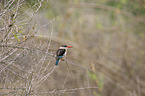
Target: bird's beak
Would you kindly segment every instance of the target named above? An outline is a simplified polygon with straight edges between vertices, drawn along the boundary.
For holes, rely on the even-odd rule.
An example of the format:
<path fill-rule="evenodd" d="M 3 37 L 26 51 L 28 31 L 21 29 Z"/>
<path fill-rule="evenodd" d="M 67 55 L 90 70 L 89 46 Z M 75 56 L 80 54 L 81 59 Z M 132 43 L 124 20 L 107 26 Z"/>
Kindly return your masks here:
<path fill-rule="evenodd" d="M 72 46 L 67 46 L 67 48 L 72 48 Z"/>

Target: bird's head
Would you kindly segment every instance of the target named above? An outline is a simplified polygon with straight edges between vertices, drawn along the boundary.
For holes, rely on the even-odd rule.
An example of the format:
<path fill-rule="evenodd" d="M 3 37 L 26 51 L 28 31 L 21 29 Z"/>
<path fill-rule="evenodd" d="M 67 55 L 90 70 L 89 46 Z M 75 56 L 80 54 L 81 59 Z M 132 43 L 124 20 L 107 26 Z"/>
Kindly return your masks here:
<path fill-rule="evenodd" d="M 62 45 L 61 46 L 61 47 L 68 48 L 72 48 L 72 46 Z"/>

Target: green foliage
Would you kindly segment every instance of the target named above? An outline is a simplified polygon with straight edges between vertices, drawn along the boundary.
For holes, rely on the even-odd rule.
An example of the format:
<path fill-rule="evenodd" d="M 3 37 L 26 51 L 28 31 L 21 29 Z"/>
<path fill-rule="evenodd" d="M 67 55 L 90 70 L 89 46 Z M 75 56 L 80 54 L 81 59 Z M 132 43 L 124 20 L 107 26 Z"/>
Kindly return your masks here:
<path fill-rule="evenodd" d="M 39 0 L 26 0 L 31 6 L 35 5 L 35 4 L 39 3 Z"/>
<path fill-rule="evenodd" d="M 111 0 L 107 2 L 106 3 L 106 4 L 113 7 L 120 8 L 122 7 L 122 4 L 120 2 L 116 1 L 112 0 L 114 1 Z"/>
<path fill-rule="evenodd" d="M 98 22 L 97 24 L 96 22 L 96 27 L 99 29 L 103 28 L 102 24 Z"/>
<path fill-rule="evenodd" d="M 108 0 L 110 1 L 106 2 L 107 5 L 117 8 L 130 10 L 134 15 L 141 15 L 145 14 L 145 5 L 144 1 L 140 0 L 141 1 L 133 0 L 120 0 L 116 1 L 112 0 Z"/>
<path fill-rule="evenodd" d="M 126 4 L 127 2 L 127 0 L 122 0 L 120 1 L 122 4 Z"/>
<path fill-rule="evenodd" d="M 18 33 L 14 33 L 14 36 L 16 40 L 20 41 L 19 36 L 21 35 Z"/>
<path fill-rule="evenodd" d="M 93 94 L 96 96 L 101 96 L 101 94 L 96 92 L 97 91 L 93 91 Z"/>
<path fill-rule="evenodd" d="M 57 14 L 56 11 L 52 10 L 53 9 L 48 9 L 46 13 L 46 17 L 50 19 L 55 18 L 56 18 Z"/>
<path fill-rule="evenodd" d="M 100 74 L 99 81 L 98 85 L 100 89 L 100 91 L 102 91 L 104 82 L 104 78 L 103 74 Z"/>
<path fill-rule="evenodd" d="M 98 76 L 94 73 L 88 72 L 88 74 L 91 80 L 98 80 Z"/>
<path fill-rule="evenodd" d="M 96 82 L 98 86 L 100 91 L 102 91 L 104 82 L 104 78 L 103 74 L 98 75 L 94 73 L 90 72 L 88 72 L 89 77 L 91 80 Z"/>
<path fill-rule="evenodd" d="M 48 0 L 43 0 L 43 3 L 42 0 L 26 0 L 26 2 L 30 5 L 28 6 L 27 4 L 27 7 L 33 8 L 33 10 L 35 10 L 39 8 L 39 10 L 42 10 L 44 8 L 49 8 L 50 7 L 50 3 L 48 2 L 46 1 Z M 31 6 L 32 7 L 30 7 L 30 6 Z M 34 8 L 34 6 L 35 6 L 35 7 Z"/>
<path fill-rule="evenodd" d="M 68 2 L 70 0 L 60 0 L 60 2 Z"/>

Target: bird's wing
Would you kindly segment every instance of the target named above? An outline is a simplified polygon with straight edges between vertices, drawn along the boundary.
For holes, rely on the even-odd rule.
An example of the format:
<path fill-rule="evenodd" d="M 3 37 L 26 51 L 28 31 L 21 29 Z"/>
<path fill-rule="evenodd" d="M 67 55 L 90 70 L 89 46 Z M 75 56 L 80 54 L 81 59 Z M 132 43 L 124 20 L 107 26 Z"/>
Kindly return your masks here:
<path fill-rule="evenodd" d="M 64 49 L 58 49 L 56 53 L 57 56 L 63 56 L 66 50 Z"/>

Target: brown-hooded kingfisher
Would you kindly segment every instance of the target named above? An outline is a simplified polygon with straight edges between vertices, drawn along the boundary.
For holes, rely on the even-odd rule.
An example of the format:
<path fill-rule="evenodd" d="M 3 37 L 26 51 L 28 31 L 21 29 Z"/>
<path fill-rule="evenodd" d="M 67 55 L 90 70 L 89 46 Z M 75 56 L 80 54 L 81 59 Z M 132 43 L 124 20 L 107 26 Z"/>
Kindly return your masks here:
<path fill-rule="evenodd" d="M 66 57 L 67 51 L 68 48 L 72 48 L 72 46 L 63 45 L 62 44 L 58 50 L 57 50 L 55 58 L 56 58 L 56 62 L 55 65 L 57 66 L 59 62 L 59 60 L 63 58 L 64 57 Z"/>

